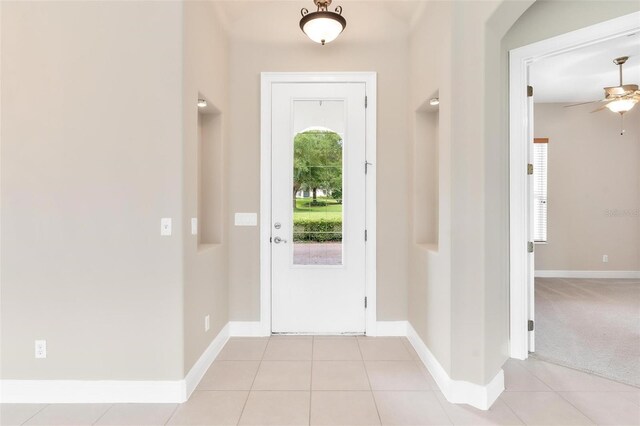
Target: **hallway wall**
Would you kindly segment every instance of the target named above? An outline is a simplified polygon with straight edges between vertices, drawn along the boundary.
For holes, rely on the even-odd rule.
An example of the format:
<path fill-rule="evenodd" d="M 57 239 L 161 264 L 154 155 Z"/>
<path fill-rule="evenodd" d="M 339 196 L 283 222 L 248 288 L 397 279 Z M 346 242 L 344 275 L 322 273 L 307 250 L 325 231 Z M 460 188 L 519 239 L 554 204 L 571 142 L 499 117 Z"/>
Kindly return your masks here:
<path fill-rule="evenodd" d="M 507 356 L 508 328 L 508 233 L 505 227 L 507 214 L 508 178 L 497 164 L 507 157 L 508 150 L 498 151 L 499 140 L 485 135 L 487 129 L 484 121 L 493 111 L 487 108 L 487 94 L 491 78 L 501 79 L 498 71 L 491 68 L 491 56 L 485 52 L 491 49 L 499 51 L 500 38 L 531 2 L 435 2 L 429 4 L 411 35 L 412 48 L 410 85 L 412 96 L 408 114 L 412 114 L 437 91 L 439 95 L 438 174 L 437 178 L 439 218 L 437 245 L 423 246 L 413 243 L 412 252 L 409 321 L 451 378 L 484 385 L 495 378 Z M 414 229 L 421 218 L 414 213 L 411 224 Z M 494 28 L 492 19 L 497 15 L 500 26 Z M 416 150 L 423 141 L 414 135 Z M 423 165 L 414 163 L 416 170 Z M 425 184 L 415 180 L 414 185 Z"/>
<path fill-rule="evenodd" d="M 450 255 L 451 239 L 451 147 L 450 121 L 451 117 L 451 79 L 450 75 L 452 30 L 452 8 L 449 2 L 434 2 L 425 11 L 415 25 L 410 38 L 410 61 L 409 84 L 411 88 L 408 105 L 413 158 L 410 165 L 411 177 L 411 206 L 410 228 L 412 237 L 408 241 L 410 258 L 408 302 L 408 319 L 416 331 L 447 372 L 451 372 L 451 259 Z M 428 204 L 419 202 L 425 191 L 434 193 L 430 201 L 437 203 L 437 220 L 428 220 L 424 211 Z M 419 121 L 426 108 L 427 114 L 433 114 L 430 132 L 424 132 Z M 433 226 L 429 233 L 438 237 L 425 242 L 419 240 L 420 227 Z M 429 99 L 438 95 L 442 103 L 437 107 L 427 107 Z M 429 144 L 437 145 L 431 150 L 421 154 Z M 437 35 L 439 43 L 427 43 Z"/>
<path fill-rule="evenodd" d="M 186 374 L 229 320 L 229 303 L 227 253 L 228 244 L 225 215 L 226 199 L 226 176 L 228 172 L 226 158 L 228 134 L 229 99 L 228 89 L 229 85 L 228 41 L 215 2 L 184 2 L 184 29 L 183 130 L 183 209 L 184 309 L 184 373 Z M 198 218 L 198 235 L 193 235 L 191 229 L 191 218 Z M 198 98 L 205 98 L 209 105 L 205 108 L 198 108 L 197 103 Z M 204 325 L 207 314 L 210 318 L 210 329 L 205 331 Z"/>
<path fill-rule="evenodd" d="M 348 30 L 336 41 L 325 46 L 316 45 L 305 37 L 295 25 L 291 26 L 292 33 L 288 41 L 265 41 L 256 36 L 269 19 L 259 14 L 234 23 L 232 27 L 230 47 L 230 97 L 229 192 L 228 221 L 229 247 L 230 316 L 233 321 L 259 321 L 260 310 L 259 253 L 259 236 L 258 227 L 233 227 L 233 213 L 238 212 L 260 212 L 260 72 L 292 71 L 374 71 L 378 73 L 378 130 L 377 199 L 378 240 L 377 305 L 378 320 L 405 320 L 407 316 L 407 280 L 408 258 L 407 254 L 408 226 L 405 216 L 409 208 L 408 169 L 410 158 L 406 110 L 408 90 L 407 80 L 408 60 L 407 26 L 404 22 L 390 20 L 383 39 L 374 34 L 371 40 L 350 40 Z M 350 24 L 357 25 L 358 14 L 353 12 L 354 4 L 350 5 Z M 284 8 L 289 11 L 293 5 L 289 2 L 283 2 Z M 245 28 L 254 28 L 255 32 L 248 34 Z M 372 15 L 361 19 L 376 18 Z"/>
<path fill-rule="evenodd" d="M 430 3 L 410 36 L 412 42 L 409 115 L 413 115 L 420 105 L 438 90 L 440 98 L 439 127 L 439 233 L 437 246 L 423 247 L 413 244 L 409 292 L 409 320 L 451 378 L 484 384 L 491 380 L 508 357 L 509 268 L 508 195 L 508 50 L 637 10 L 637 2 L 603 2 L 541 1 L 531 1 Z M 430 44 L 434 39 L 445 46 L 441 52 Z M 440 28 L 438 23 L 448 19 L 452 22 L 448 27 Z"/>
<path fill-rule="evenodd" d="M 1 2 L 2 12 L 1 183 L 1 355 L 0 375 L 2 379 L 106 379 L 153 380 L 183 378 L 181 217 L 181 129 L 182 4 L 162 2 Z M 173 217 L 173 236 L 160 237 L 160 217 Z M 48 358 L 34 359 L 35 339 L 47 339 Z"/>

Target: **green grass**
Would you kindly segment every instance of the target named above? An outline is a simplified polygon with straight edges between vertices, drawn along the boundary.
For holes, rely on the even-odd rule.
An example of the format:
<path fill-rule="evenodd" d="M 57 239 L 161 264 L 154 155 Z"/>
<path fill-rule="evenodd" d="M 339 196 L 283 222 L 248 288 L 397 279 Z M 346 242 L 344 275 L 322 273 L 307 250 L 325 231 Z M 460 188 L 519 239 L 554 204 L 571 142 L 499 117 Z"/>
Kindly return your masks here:
<path fill-rule="evenodd" d="M 308 205 L 312 200 L 312 198 L 300 198 L 296 199 L 296 208 L 294 212 L 294 218 L 306 218 L 310 219 L 317 218 L 338 219 L 342 218 L 342 205 L 337 203 L 335 200 L 324 197 L 317 197 L 318 201 L 326 202 L 327 206 L 320 206 L 312 207 Z"/>

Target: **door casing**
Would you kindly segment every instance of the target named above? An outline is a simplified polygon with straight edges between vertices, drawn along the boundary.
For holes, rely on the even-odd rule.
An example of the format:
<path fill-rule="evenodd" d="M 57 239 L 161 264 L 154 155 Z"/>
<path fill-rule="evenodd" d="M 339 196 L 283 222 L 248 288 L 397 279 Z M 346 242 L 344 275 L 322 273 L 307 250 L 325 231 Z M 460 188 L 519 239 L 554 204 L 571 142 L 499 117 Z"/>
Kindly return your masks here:
<path fill-rule="evenodd" d="M 533 334 L 528 331 L 527 323 L 534 307 L 533 292 L 533 253 L 528 253 L 527 248 L 528 241 L 533 241 L 532 221 L 529 203 L 533 196 L 528 181 L 527 164 L 531 162 L 529 144 L 530 131 L 529 127 L 527 87 L 530 65 L 536 61 L 594 44 L 640 31 L 640 12 L 636 12 L 515 49 L 509 51 L 509 101 L 510 195 L 510 357 L 527 360 L 529 351 L 533 346 Z"/>
<path fill-rule="evenodd" d="M 261 130 L 260 237 L 260 320 L 252 334 L 266 336 L 271 334 L 271 232 L 271 194 L 272 158 L 271 139 L 272 129 L 271 125 L 272 85 L 276 83 L 364 83 L 366 87 L 367 106 L 366 111 L 366 134 L 365 139 L 367 168 L 366 187 L 366 216 L 365 220 L 367 232 L 365 279 L 365 288 L 367 300 L 366 319 L 366 335 L 377 336 L 376 295 L 376 144 L 376 134 L 377 76 L 375 72 L 315 73 L 279 73 L 263 72 L 261 76 Z"/>

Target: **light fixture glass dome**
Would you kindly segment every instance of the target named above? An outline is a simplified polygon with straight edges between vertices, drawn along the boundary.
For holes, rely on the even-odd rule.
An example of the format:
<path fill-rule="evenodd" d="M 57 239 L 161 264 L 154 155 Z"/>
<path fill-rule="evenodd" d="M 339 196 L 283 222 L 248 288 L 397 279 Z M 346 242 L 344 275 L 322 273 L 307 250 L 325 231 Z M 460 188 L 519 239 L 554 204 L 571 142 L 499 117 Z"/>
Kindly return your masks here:
<path fill-rule="evenodd" d="M 317 43 L 324 44 L 335 40 L 343 30 L 342 25 L 336 20 L 329 18 L 318 17 L 307 22 L 302 28 L 303 32 L 313 41 Z"/>
<path fill-rule="evenodd" d="M 633 108 L 638 101 L 635 99 L 620 99 L 606 104 L 606 106 L 610 111 L 618 113 L 623 113 L 627 112 Z"/>
<path fill-rule="evenodd" d="M 315 12 L 310 12 L 305 8 L 301 9 L 302 18 L 300 21 L 300 27 L 305 34 L 313 41 L 323 45 L 336 39 L 346 26 L 346 22 L 345 18 L 341 16 L 342 9 L 339 5 L 334 12 L 328 11 L 327 7 L 331 4 L 331 0 L 313 0 L 319 9 Z"/>

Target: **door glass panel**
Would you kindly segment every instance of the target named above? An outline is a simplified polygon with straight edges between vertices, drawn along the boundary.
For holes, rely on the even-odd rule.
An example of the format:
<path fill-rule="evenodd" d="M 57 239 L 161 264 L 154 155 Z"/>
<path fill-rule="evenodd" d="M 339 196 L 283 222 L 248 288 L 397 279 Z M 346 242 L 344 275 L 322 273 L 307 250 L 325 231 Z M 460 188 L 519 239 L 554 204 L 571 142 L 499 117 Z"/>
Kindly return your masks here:
<path fill-rule="evenodd" d="M 345 120 L 345 106 L 342 100 L 301 100 L 294 102 L 293 109 L 294 113 L 292 205 L 293 211 L 293 265 L 342 265 L 343 258 L 343 151 Z"/>

